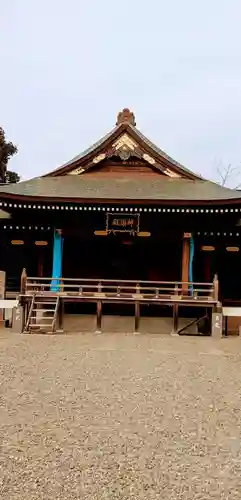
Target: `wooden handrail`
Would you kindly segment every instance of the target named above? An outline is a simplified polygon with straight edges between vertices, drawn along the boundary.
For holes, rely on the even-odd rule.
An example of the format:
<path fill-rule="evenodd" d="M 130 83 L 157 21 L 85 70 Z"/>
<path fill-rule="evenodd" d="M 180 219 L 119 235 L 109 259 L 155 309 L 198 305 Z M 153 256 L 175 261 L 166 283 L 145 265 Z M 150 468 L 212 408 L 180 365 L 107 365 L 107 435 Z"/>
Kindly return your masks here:
<path fill-rule="evenodd" d="M 109 279 L 87 278 L 66 278 L 62 276 L 61 278 L 51 277 L 30 277 L 26 277 L 28 281 L 46 281 L 50 282 L 53 280 L 59 280 L 64 282 L 68 281 L 75 282 L 100 283 L 128 283 L 126 284 L 132 283 L 136 285 L 137 283 L 142 284 L 151 284 L 155 285 L 159 284 L 176 285 L 184 285 L 182 284 L 201 286 L 213 286 L 213 282 L 193 282 L 171 281 L 158 281 L 136 280 L 127 280 Z"/>
<path fill-rule="evenodd" d="M 142 282 L 138 281 L 141 288 L 150 289 L 157 289 L 161 290 L 174 289 L 176 288 L 181 289 L 183 284 L 178 282 Z M 94 283 L 90 280 L 85 282 L 81 279 L 77 280 L 72 283 L 66 283 L 65 279 L 61 278 L 59 287 L 72 287 L 77 288 L 81 285 L 84 289 L 91 286 L 97 288 L 100 282 L 99 280 Z M 101 280 L 102 286 L 110 288 L 115 288 L 118 286 L 121 288 L 136 288 L 137 282 L 132 282 L 128 283 L 122 282 L 118 280 L 114 281 L 110 284 L 109 280 Z M 35 286 L 51 286 L 51 279 L 47 280 L 45 284 L 39 279 L 33 279 L 27 278 L 26 282 L 26 286 L 34 285 Z M 197 290 L 207 289 L 214 289 L 213 283 L 191 283 L 197 289 L 197 287 L 204 287 Z"/>
<path fill-rule="evenodd" d="M 90 283 L 89 285 L 80 283 L 78 284 L 60 284 L 59 286 L 60 290 L 65 289 L 82 289 L 82 290 L 91 288 L 97 290 L 99 285 Z M 172 286 L 165 287 L 159 286 L 160 287 L 154 286 L 156 287 L 139 286 L 142 290 L 154 292 L 158 290 L 159 292 L 164 291 L 175 291 L 173 290 L 181 291 L 183 287 L 176 285 Z M 115 286 L 113 285 L 106 284 L 102 282 L 102 288 L 108 289 L 110 290 L 114 290 L 118 288 L 121 290 L 136 290 L 136 285 L 126 286 L 120 286 L 118 282 Z M 41 287 L 42 289 L 51 287 L 51 284 L 45 284 L 33 282 L 27 282 L 25 288 L 27 289 L 31 287 Z M 214 292 L 214 289 L 210 287 L 198 288 L 195 285 L 195 290 L 201 293 L 207 291 Z"/>
<path fill-rule="evenodd" d="M 216 275 L 212 283 L 185 283 L 191 285 L 191 289 L 183 297 L 183 283 L 179 281 L 174 282 L 162 281 L 114 280 L 104 279 L 100 280 L 96 279 L 64 278 L 59 278 L 59 284 L 55 290 L 51 289 L 53 278 L 41 278 L 29 277 L 23 272 L 23 278 L 21 282 L 21 295 L 41 292 L 42 294 L 46 293 L 59 293 L 65 296 L 87 297 L 97 295 L 103 295 L 107 298 L 111 298 L 116 297 L 123 300 L 130 295 L 137 296 L 143 296 L 145 299 L 162 300 L 166 298 L 175 296 L 180 299 L 187 299 L 198 301 L 207 299 L 217 301 L 218 299 L 218 280 Z"/>

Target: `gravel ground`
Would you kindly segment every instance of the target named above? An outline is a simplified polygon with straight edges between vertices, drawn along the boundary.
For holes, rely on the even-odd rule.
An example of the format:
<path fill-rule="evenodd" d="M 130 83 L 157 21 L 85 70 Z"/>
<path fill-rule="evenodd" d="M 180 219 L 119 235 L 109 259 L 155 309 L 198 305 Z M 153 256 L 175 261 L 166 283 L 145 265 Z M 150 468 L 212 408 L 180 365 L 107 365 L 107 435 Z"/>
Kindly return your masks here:
<path fill-rule="evenodd" d="M 241 384 L 241 339 L 234 338 L 218 341 L 208 338 L 181 338 L 122 334 L 52 336 L 36 335 L 16 335 L 3 330 L 0 334 L 0 370 L 1 382 L 0 405 L 0 500 L 71 499 L 101 500 L 110 499 L 207 500 L 212 499 L 241 500 Z"/>

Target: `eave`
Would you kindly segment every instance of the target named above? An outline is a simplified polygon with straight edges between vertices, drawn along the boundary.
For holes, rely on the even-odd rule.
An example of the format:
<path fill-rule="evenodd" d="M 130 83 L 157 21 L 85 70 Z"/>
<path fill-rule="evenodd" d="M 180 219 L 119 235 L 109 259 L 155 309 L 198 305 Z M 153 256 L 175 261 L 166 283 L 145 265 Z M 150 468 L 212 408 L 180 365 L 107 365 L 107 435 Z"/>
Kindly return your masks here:
<path fill-rule="evenodd" d="M 151 199 L 137 199 L 97 198 L 83 198 L 67 197 L 69 198 L 57 197 L 27 196 L 12 194 L 0 193 L 0 207 L 4 206 L 4 202 L 8 204 L 12 202 L 15 203 L 17 202 L 23 205 L 27 203 L 32 205 L 35 204 L 63 205 L 67 204 L 88 206 L 103 205 L 128 206 L 142 206 L 151 207 L 156 206 L 171 207 L 169 206 L 178 207 L 216 207 L 235 206 L 239 205 L 241 211 L 241 198 L 206 200 L 194 200 L 190 199 L 184 200 L 167 199 L 169 200 Z M 24 208 L 22 207 L 11 207 L 14 208 Z"/>

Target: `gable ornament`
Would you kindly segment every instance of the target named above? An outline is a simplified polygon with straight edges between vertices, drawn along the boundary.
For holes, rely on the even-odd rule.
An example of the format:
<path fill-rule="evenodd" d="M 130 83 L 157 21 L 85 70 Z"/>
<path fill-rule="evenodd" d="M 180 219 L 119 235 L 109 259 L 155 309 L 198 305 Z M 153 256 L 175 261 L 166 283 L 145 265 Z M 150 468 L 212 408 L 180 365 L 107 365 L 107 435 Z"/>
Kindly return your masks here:
<path fill-rule="evenodd" d="M 120 137 L 113 143 L 113 148 L 116 150 L 124 148 L 122 147 L 127 147 L 132 150 L 133 150 L 138 147 L 137 143 L 131 138 L 130 138 L 128 134 L 125 133 Z"/>
<path fill-rule="evenodd" d="M 102 153 L 100 154 L 94 158 L 93 159 L 93 163 L 95 164 L 99 163 L 99 162 L 104 160 L 106 156 L 106 154 L 104 153 Z"/>
<path fill-rule="evenodd" d="M 144 153 L 143 155 L 143 159 L 145 160 L 152 165 L 156 164 L 155 163 L 155 159 L 148 154 Z"/>
<path fill-rule="evenodd" d="M 119 112 L 117 116 L 117 120 L 116 124 L 117 126 L 123 123 L 128 123 L 133 126 L 136 126 L 135 116 L 133 112 L 131 112 L 129 108 L 124 108 L 123 110 Z"/>

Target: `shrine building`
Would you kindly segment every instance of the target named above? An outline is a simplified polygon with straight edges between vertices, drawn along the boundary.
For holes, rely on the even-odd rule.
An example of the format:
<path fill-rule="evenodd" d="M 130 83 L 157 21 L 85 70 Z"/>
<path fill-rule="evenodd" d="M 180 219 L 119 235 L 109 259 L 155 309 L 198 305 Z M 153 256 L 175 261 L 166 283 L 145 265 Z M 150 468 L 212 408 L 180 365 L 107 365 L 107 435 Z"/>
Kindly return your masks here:
<path fill-rule="evenodd" d="M 134 114 L 127 108 L 118 114 L 115 127 L 89 148 L 58 168 L 45 175 L 15 184 L 0 185 L 0 205 L 3 215 L 0 227 L 0 269 L 6 272 L 7 292 L 19 291 L 21 274 L 24 267 L 28 276 L 39 278 L 74 278 L 108 280 L 130 280 L 154 282 L 212 282 L 216 273 L 219 280 L 219 298 L 222 303 L 235 303 L 241 300 L 241 254 L 240 250 L 241 220 L 241 192 L 223 187 L 207 180 L 186 168 L 154 144 L 137 128 Z"/>

